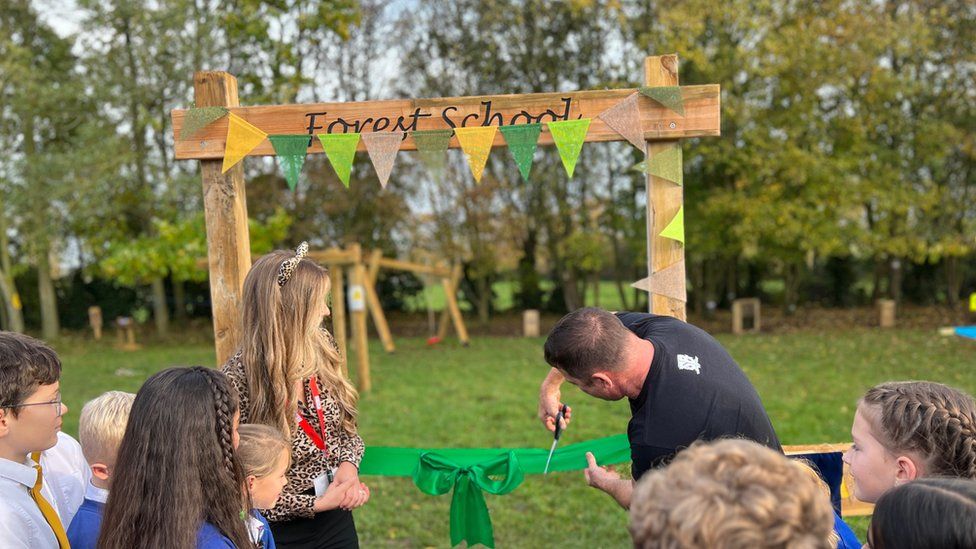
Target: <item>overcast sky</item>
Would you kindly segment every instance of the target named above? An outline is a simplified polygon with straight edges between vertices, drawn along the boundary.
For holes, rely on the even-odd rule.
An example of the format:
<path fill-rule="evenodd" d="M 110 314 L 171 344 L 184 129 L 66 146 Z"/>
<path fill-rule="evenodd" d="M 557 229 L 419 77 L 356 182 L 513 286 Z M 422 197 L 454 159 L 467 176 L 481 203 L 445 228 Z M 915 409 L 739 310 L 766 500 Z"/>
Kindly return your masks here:
<path fill-rule="evenodd" d="M 77 5 L 75 0 L 33 0 L 33 5 L 43 20 L 55 30 L 59 35 L 64 36 L 77 32 L 79 23 L 82 15 Z"/>

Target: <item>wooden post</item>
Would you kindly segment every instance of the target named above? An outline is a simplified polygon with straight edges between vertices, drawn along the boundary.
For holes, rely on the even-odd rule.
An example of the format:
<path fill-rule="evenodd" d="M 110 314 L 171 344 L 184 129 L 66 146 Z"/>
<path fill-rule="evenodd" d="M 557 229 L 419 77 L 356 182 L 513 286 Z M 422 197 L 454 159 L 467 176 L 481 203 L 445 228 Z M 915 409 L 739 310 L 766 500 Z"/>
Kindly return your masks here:
<path fill-rule="evenodd" d="M 342 266 L 338 265 L 334 265 L 329 267 L 332 285 L 331 291 L 332 301 L 332 318 L 333 334 L 337 342 L 340 351 L 342 371 L 348 378 L 348 353 L 346 323 L 346 308 L 344 287 L 344 274 Z"/>
<path fill-rule="evenodd" d="M 102 311 L 99 306 L 89 306 L 88 311 L 90 325 L 93 330 L 94 339 L 97 341 L 101 340 L 102 334 L 103 322 Z"/>
<path fill-rule="evenodd" d="M 457 285 L 461 277 L 461 264 L 455 264 L 450 278 L 442 278 L 442 282 L 445 291 L 446 305 L 446 312 L 449 314 L 462 345 L 467 346 L 469 343 L 468 333 L 466 329 L 456 296 L 457 289 Z"/>
<path fill-rule="evenodd" d="M 761 306 L 759 298 L 742 298 L 733 300 L 732 307 L 732 331 L 734 335 L 739 335 L 749 332 L 757 333 L 761 331 Z M 746 330 L 744 320 L 748 309 L 752 322 L 751 327 Z"/>
<path fill-rule="evenodd" d="M 683 204 L 683 187 L 674 183 L 648 174 L 646 179 L 647 193 L 647 232 L 648 276 L 664 269 L 684 259 L 684 248 L 681 243 L 658 235 L 669 223 Z M 644 67 L 645 85 L 653 87 L 678 86 L 678 59 L 676 53 L 662 56 L 650 56 L 645 59 Z M 652 294 L 649 300 L 649 308 L 652 313 L 672 316 L 682 320 L 686 319 L 685 302 L 660 295 Z M 655 141 L 647 141 L 648 158 L 672 146 L 680 146 L 680 140 Z M 656 129 L 663 131 L 670 129 L 666 126 Z M 676 119 L 679 115 L 672 113 Z"/>
<path fill-rule="evenodd" d="M 523 311 L 523 337 L 539 337 L 540 333 L 540 312 L 536 309 L 532 309 Z"/>
<path fill-rule="evenodd" d="M 141 347 L 136 343 L 134 327 L 135 323 L 133 317 L 118 317 L 116 321 L 118 340 L 118 347 L 124 350 L 129 351 L 139 350 Z"/>
<path fill-rule="evenodd" d="M 379 336 L 386 352 L 392 354 L 395 350 L 395 345 L 377 293 L 375 287 L 375 282 L 377 278 L 379 270 L 379 263 L 382 256 L 382 250 L 373 250 L 370 255 L 368 270 L 365 274 L 363 284 L 370 313 Z"/>
<path fill-rule="evenodd" d="M 445 306 L 441 313 L 438 323 L 438 327 L 436 336 L 440 341 L 447 337 L 448 332 L 451 320 L 450 312 L 446 304 L 446 296 L 445 298 Z M 458 284 L 459 280 L 453 280 L 454 269 L 451 269 L 452 286 L 455 292 Z M 445 296 L 449 289 L 447 286 L 444 286 Z M 448 267 L 443 264 L 438 266 Z"/>
<path fill-rule="evenodd" d="M 357 355 L 358 389 L 363 392 L 369 391 L 371 387 L 367 331 L 366 306 L 350 307 L 354 347 Z M 351 268 L 350 287 L 350 296 L 357 290 L 364 291 L 363 287 L 367 275 L 362 263 L 361 250 L 359 244 L 354 244 L 349 248 L 353 251 L 354 261 Z"/>
<path fill-rule="evenodd" d="M 896 321 L 896 301 L 889 299 L 879 299 L 877 303 L 878 304 L 879 318 L 879 323 L 881 328 L 891 328 L 895 327 Z"/>
<path fill-rule="evenodd" d="M 209 272 L 217 365 L 222 364 L 234 354 L 240 345 L 241 333 L 241 306 L 243 282 L 251 265 L 244 173 L 242 163 L 222 174 L 222 158 L 212 160 L 200 160 L 201 168 L 208 252 Z M 197 107 L 217 106 L 238 107 L 239 103 L 236 77 L 221 71 L 201 71 L 194 74 L 194 99 Z"/>

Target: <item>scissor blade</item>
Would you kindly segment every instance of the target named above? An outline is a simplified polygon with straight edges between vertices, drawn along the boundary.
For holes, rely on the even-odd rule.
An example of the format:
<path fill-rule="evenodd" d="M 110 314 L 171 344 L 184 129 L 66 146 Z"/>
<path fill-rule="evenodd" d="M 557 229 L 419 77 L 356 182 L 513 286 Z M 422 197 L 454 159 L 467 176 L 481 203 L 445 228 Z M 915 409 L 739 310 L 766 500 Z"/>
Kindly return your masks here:
<path fill-rule="evenodd" d="M 547 475 L 551 459 L 557 444 L 558 444 L 558 439 L 555 439 L 551 447 L 547 460 L 544 471 L 544 475 Z"/>

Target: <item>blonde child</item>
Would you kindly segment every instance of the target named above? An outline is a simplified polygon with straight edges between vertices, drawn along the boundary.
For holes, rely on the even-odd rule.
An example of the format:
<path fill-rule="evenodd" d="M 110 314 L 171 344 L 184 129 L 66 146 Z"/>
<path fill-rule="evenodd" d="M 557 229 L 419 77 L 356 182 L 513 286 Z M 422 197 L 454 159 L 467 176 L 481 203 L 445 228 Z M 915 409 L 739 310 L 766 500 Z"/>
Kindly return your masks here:
<path fill-rule="evenodd" d="M 259 549 L 274 549 L 275 545 L 269 524 L 258 509 L 270 509 L 275 506 L 287 481 L 286 473 L 290 465 L 290 441 L 278 430 L 270 426 L 262 424 L 246 424 L 239 427 L 240 440 L 238 454 L 245 476 L 245 481 L 253 509 L 248 517 L 248 528 L 251 539 Z"/>
<path fill-rule="evenodd" d="M 874 503 L 888 490 L 918 478 L 936 476 L 975 479 L 976 475 L 976 404 L 971 396 L 957 389 L 938 383 L 923 381 L 886 382 L 869 390 L 859 402 L 852 427 L 853 446 L 843 455 L 854 481 L 854 495 L 862 501 Z"/>
<path fill-rule="evenodd" d="M 108 499 L 110 480 L 115 464 L 117 452 L 125 431 L 135 394 L 118 391 L 110 391 L 83 405 L 79 423 L 79 437 L 82 449 L 92 473 L 92 477 L 86 489 L 84 501 L 71 522 L 67 532 L 68 539 L 73 549 L 95 549 L 99 535 L 105 503 Z"/>
<path fill-rule="evenodd" d="M 748 547 L 761 549 L 789 547 L 809 549 L 824 549 L 836 547 L 836 539 L 832 532 L 833 516 L 830 502 L 821 490 L 819 481 L 801 464 L 755 442 L 741 439 L 726 439 L 707 443 L 699 442 L 679 453 L 667 468 L 650 470 L 636 485 L 630 509 L 630 527 L 635 549 L 663 548 L 684 549 L 706 547 L 716 549 Z"/>

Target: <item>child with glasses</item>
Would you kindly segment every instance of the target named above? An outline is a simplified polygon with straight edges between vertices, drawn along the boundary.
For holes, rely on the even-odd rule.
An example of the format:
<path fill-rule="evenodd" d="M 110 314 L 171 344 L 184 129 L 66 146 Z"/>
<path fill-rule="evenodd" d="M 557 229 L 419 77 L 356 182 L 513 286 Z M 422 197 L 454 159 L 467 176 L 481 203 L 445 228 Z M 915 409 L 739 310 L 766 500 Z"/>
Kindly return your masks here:
<path fill-rule="evenodd" d="M 42 342 L 24 335 L 8 332 L 0 332 L 0 537 L 6 546 L 39 548 L 68 548 L 68 543 L 64 526 L 56 505 L 56 493 L 45 479 L 40 461 L 40 453 L 53 447 L 58 443 L 63 414 L 68 410 L 61 402 L 59 381 L 61 370 L 61 363 L 55 352 Z"/>

